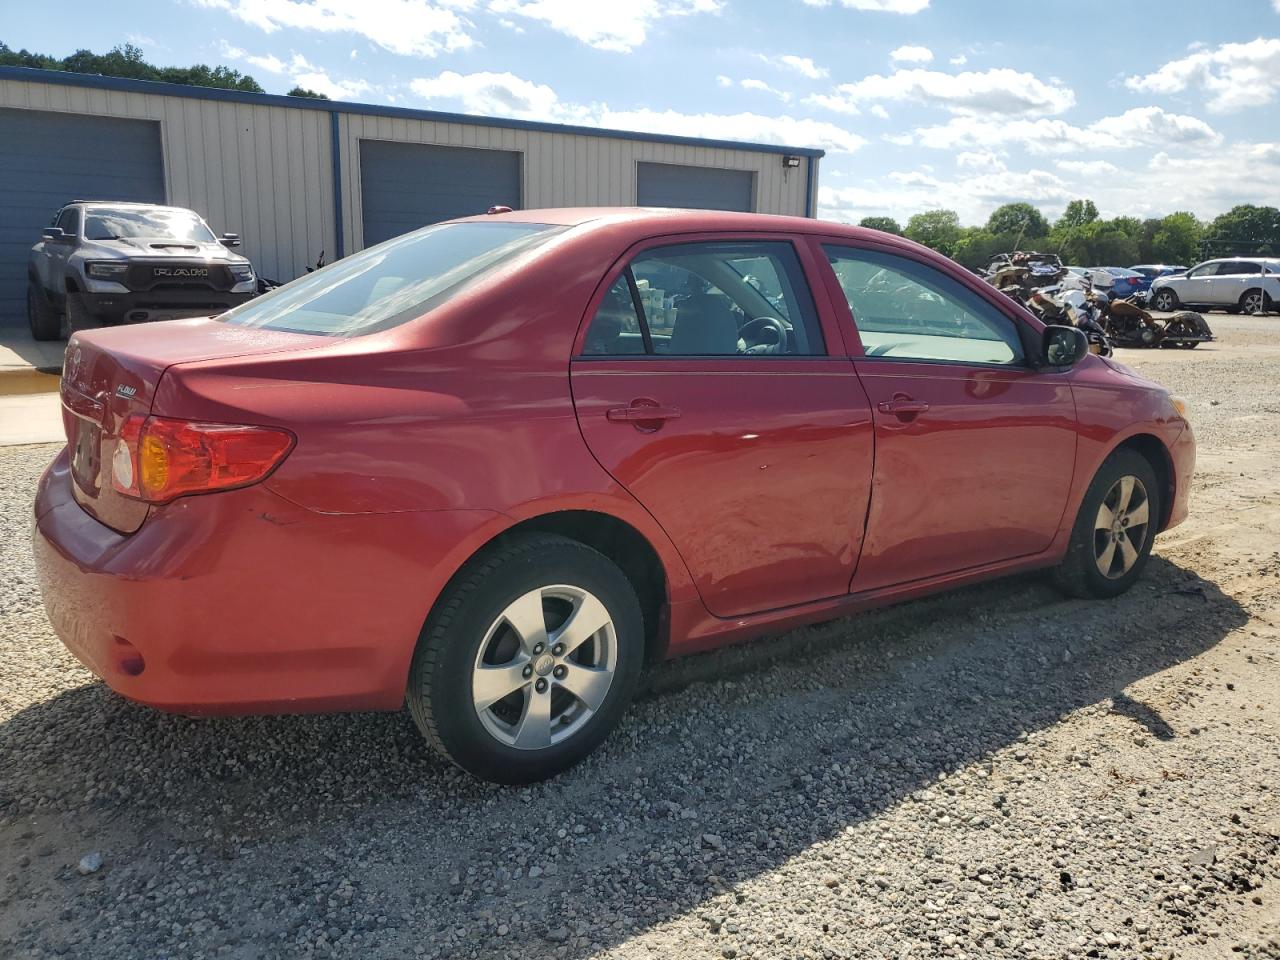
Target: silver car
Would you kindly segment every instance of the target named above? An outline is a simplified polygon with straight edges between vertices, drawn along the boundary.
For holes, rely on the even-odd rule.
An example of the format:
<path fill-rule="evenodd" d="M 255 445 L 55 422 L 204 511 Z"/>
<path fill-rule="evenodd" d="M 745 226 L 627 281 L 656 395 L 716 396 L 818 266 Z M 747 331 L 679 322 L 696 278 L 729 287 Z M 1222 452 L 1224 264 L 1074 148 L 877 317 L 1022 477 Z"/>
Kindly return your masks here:
<path fill-rule="evenodd" d="M 78 200 L 65 205 L 29 252 L 27 306 L 32 335 L 39 341 L 59 338 L 64 314 L 70 333 L 96 326 L 219 314 L 255 296 L 258 282 L 250 262 L 229 248 L 241 245 L 238 234 L 215 235 L 201 217 L 191 210 L 153 204 Z"/>
<path fill-rule="evenodd" d="M 1150 304 L 1155 310 L 1168 311 L 1186 307 L 1205 309 L 1221 309 L 1253 315 L 1259 315 L 1272 311 L 1280 301 L 1280 258 L 1227 258 L 1205 261 L 1182 274 L 1160 277 L 1151 283 Z"/>

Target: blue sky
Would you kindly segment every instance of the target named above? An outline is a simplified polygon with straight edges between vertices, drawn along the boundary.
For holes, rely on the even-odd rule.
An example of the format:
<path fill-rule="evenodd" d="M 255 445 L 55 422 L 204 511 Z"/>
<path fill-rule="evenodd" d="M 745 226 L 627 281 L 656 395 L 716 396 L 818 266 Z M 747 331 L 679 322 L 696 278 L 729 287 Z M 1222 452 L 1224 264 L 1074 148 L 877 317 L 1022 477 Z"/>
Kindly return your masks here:
<path fill-rule="evenodd" d="M 1104 215 L 1156 215 L 1187 208 L 1206 219 L 1242 201 L 1280 205 L 1280 0 L 1149 0 L 1020 3 L 947 0 L 115 0 L 59 0 L 55 17 L 44 4 L 6 3 L 0 13 L 0 41 L 56 55 L 134 41 L 156 64 L 221 63 L 250 73 L 270 92 L 282 93 L 298 82 L 340 99 L 679 134 L 824 147 L 819 196 L 820 216 L 842 220 L 950 206 L 968 223 L 980 222 L 999 203 L 1026 198 L 1054 216 L 1073 197 L 1092 197 Z"/>

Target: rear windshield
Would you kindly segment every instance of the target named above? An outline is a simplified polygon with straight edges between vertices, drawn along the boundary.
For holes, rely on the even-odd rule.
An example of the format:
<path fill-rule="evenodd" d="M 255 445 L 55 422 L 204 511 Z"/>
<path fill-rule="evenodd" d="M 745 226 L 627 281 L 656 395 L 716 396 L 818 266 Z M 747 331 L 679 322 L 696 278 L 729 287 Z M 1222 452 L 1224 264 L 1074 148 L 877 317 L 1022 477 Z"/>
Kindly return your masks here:
<path fill-rule="evenodd" d="M 446 301 L 466 283 L 541 244 L 567 228 L 543 224 L 467 222 L 436 225 L 389 240 L 298 279 L 226 313 L 219 319 L 230 324 L 273 330 L 342 337 L 358 336 L 389 329 L 415 318 Z"/>
<path fill-rule="evenodd" d="M 104 241 L 129 238 L 169 239 L 191 242 L 214 242 L 216 238 L 202 220 L 191 211 L 174 208 L 140 208 L 132 207 L 114 208 L 92 207 L 87 210 L 84 233 L 87 240 Z"/>

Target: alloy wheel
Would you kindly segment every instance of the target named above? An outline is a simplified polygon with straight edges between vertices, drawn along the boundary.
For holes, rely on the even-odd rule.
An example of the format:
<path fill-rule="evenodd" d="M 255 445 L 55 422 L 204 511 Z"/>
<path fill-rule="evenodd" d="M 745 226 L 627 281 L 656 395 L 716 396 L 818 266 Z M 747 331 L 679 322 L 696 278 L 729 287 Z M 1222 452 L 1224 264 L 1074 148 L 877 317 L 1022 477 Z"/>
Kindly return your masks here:
<path fill-rule="evenodd" d="M 1263 311 L 1264 302 L 1262 293 L 1257 291 L 1247 294 L 1244 298 L 1241 305 L 1244 313 L 1251 316 L 1260 315 Z"/>
<path fill-rule="evenodd" d="M 1145 486 L 1137 477 L 1129 475 L 1120 478 L 1112 486 L 1100 504 L 1095 523 L 1095 561 L 1100 572 L 1109 579 L 1121 579 L 1136 565 L 1148 537 L 1150 502 Z"/>
<path fill-rule="evenodd" d="M 612 686 L 617 666 L 617 639 L 613 619 L 601 601 L 588 591 L 568 584 L 536 588 L 513 600 L 488 629 L 477 653 L 472 676 L 473 705 L 485 730 L 498 741 L 517 750 L 538 750 L 553 746 L 573 737 L 602 705 Z"/>

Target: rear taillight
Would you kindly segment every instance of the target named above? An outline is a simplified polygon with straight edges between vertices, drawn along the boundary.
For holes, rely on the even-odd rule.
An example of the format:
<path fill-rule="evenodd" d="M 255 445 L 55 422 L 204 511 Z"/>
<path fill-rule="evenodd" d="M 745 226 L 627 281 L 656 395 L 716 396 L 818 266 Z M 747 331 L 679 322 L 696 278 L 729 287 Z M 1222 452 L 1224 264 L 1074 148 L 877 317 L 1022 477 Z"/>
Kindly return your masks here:
<path fill-rule="evenodd" d="M 117 493 L 150 503 L 164 503 L 181 496 L 242 487 L 263 480 L 286 457 L 295 442 L 292 434 L 276 428 L 196 422 L 135 414 L 123 423 L 112 460 L 112 483 Z"/>

